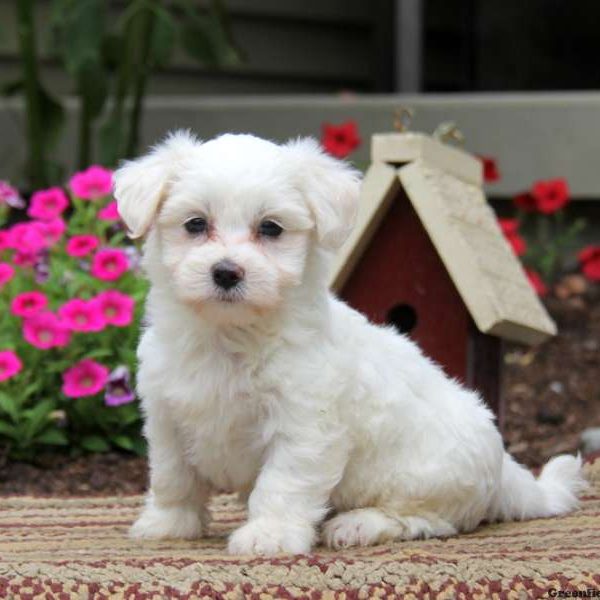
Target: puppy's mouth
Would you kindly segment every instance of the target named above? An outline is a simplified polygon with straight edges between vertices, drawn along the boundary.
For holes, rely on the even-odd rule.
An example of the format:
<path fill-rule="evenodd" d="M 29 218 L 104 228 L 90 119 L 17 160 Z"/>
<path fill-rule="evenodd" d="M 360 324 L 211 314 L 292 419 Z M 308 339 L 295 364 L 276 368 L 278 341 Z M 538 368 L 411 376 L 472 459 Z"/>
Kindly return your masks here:
<path fill-rule="evenodd" d="M 235 289 L 226 291 L 222 290 L 217 290 L 215 295 L 215 299 L 220 303 L 229 304 L 236 304 L 241 303 L 244 299 L 244 293 L 240 290 Z"/>

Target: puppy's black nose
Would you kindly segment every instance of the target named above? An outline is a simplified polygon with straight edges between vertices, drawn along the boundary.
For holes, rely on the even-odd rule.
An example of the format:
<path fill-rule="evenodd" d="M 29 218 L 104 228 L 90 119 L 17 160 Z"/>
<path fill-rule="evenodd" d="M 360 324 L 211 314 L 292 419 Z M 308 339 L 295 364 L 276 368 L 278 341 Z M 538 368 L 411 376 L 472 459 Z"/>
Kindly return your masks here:
<path fill-rule="evenodd" d="M 237 285 L 244 278 L 244 272 L 242 268 L 229 260 L 223 260 L 213 266 L 212 271 L 213 280 L 217 286 L 223 289 L 228 290 Z"/>

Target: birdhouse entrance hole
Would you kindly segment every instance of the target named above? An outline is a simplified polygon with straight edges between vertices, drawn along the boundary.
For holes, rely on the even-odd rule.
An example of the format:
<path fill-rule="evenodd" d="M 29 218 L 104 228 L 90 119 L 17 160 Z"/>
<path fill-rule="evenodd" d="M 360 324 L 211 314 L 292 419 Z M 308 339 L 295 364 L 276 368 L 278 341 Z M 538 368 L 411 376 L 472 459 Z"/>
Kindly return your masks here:
<path fill-rule="evenodd" d="M 387 323 L 393 325 L 400 334 L 408 334 L 414 329 L 417 324 L 417 314 L 415 309 L 411 305 L 402 303 L 404 304 L 397 304 L 390 309 L 387 314 Z"/>

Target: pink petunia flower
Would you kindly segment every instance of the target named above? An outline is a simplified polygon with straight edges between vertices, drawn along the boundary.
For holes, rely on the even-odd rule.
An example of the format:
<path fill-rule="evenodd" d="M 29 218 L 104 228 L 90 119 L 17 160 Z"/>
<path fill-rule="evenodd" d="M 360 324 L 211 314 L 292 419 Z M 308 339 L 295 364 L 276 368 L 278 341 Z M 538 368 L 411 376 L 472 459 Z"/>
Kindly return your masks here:
<path fill-rule="evenodd" d="M 73 257 L 84 257 L 96 249 L 99 245 L 100 241 L 96 236 L 90 235 L 77 235 L 70 238 L 66 246 L 66 250 L 69 255 Z"/>
<path fill-rule="evenodd" d="M 66 223 L 62 218 L 58 217 L 47 221 L 34 221 L 32 225 L 37 228 L 44 239 L 47 246 L 51 246 L 59 241 L 66 230 Z"/>
<path fill-rule="evenodd" d="M 16 353 L 10 350 L 0 351 L 0 382 L 11 378 L 20 372 L 23 366 L 22 362 Z"/>
<path fill-rule="evenodd" d="M 107 281 L 113 281 L 118 279 L 129 269 L 129 262 L 126 254 L 122 250 L 110 248 L 100 250 L 96 253 L 93 259 L 91 269 L 91 274 L 99 279 Z"/>
<path fill-rule="evenodd" d="M 106 323 L 120 327 L 128 326 L 132 322 L 135 304 L 135 302 L 133 298 L 116 290 L 107 290 L 97 295 L 95 299 L 98 305 L 100 311 Z"/>
<path fill-rule="evenodd" d="M 48 298 L 41 291 L 30 291 L 21 293 L 15 296 L 11 302 L 11 313 L 17 316 L 27 318 L 31 317 L 43 311 L 48 306 Z"/>
<path fill-rule="evenodd" d="M 15 273 L 15 269 L 9 263 L 0 262 L 0 287 L 9 282 L 13 277 Z"/>
<path fill-rule="evenodd" d="M 23 251 L 16 251 L 13 256 L 13 260 L 14 264 L 24 267 L 29 266 L 34 266 L 38 260 L 39 252 Z"/>
<path fill-rule="evenodd" d="M 23 327 L 23 336 L 26 341 L 32 345 L 40 349 L 47 349 L 55 347 L 64 347 L 70 342 L 70 333 L 65 325 L 58 316 L 50 312 L 42 312 L 24 320 Z"/>
<path fill-rule="evenodd" d="M 119 214 L 116 201 L 112 201 L 104 207 L 98 211 L 98 215 L 97 215 L 100 220 L 112 221 L 120 219 L 120 214 Z"/>
<path fill-rule="evenodd" d="M 10 235 L 8 231 L 4 230 L 0 230 L 0 251 L 4 250 L 5 249 L 10 248 Z"/>
<path fill-rule="evenodd" d="M 77 298 L 70 300 L 60 307 L 58 314 L 63 320 L 67 328 L 73 331 L 88 332 L 95 332 L 100 331 L 104 328 L 106 324 L 98 305 L 96 301 L 88 301 Z"/>
<path fill-rule="evenodd" d="M 36 192 L 32 195 L 29 207 L 27 213 L 30 217 L 46 221 L 54 219 L 60 216 L 68 206 L 68 200 L 66 195 L 62 189 L 58 187 L 54 187 Z"/>
<path fill-rule="evenodd" d="M 69 185 L 74 195 L 79 198 L 89 200 L 96 199 L 110 194 L 112 189 L 112 172 L 100 166 L 94 165 L 86 170 L 75 174 L 70 180 Z"/>
<path fill-rule="evenodd" d="M 84 359 L 63 373 L 63 382 L 62 391 L 68 397 L 75 398 L 94 395 L 101 391 L 104 387 L 108 379 L 109 371 L 106 367 L 101 364 L 89 359 Z"/>
<path fill-rule="evenodd" d="M 47 246 L 47 242 L 44 235 L 44 229 L 40 226 L 42 222 L 31 222 L 27 223 L 18 223 L 12 226 L 9 230 L 9 243 L 10 247 L 22 252 L 27 252 L 34 253 L 38 252 Z"/>

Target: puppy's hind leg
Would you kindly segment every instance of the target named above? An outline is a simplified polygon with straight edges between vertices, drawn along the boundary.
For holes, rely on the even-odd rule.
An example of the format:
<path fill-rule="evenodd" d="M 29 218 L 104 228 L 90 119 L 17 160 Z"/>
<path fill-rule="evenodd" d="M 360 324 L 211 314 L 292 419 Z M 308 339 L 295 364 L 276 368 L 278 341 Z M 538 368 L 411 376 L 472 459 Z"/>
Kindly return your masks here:
<path fill-rule="evenodd" d="M 457 533 L 456 528 L 448 522 L 433 514 L 428 513 L 420 516 L 398 516 L 378 508 L 361 508 L 342 513 L 323 524 L 323 540 L 326 545 L 332 548 L 337 549 L 353 546 L 367 546 L 389 541 L 436 537 L 448 537 Z"/>

